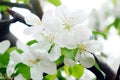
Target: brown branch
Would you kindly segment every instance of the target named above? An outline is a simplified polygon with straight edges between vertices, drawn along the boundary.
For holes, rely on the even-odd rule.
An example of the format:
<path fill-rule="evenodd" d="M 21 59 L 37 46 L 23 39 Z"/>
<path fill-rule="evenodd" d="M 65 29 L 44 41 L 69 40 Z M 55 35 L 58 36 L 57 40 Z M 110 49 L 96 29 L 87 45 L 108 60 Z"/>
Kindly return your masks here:
<path fill-rule="evenodd" d="M 30 0 L 30 4 L 31 4 L 34 10 L 36 15 L 41 19 L 42 19 L 43 12 L 40 2 L 40 0 Z"/>
<path fill-rule="evenodd" d="M 31 12 L 34 12 L 33 9 L 30 4 L 25 4 L 15 3 L 3 1 L 0 1 L 0 5 L 2 5 L 12 7 L 17 7 L 29 9 Z"/>

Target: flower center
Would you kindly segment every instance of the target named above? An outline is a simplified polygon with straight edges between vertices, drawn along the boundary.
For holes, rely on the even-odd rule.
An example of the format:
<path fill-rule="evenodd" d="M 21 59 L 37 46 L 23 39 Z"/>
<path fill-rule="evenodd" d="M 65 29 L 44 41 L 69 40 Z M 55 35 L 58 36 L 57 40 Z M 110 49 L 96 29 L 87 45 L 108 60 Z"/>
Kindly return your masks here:
<path fill-rule="evenodd" d="M 32 66 L 36 64 L 41 60 L 39 59 L 31 60 L 30 58 L 29 63 L 30 61 L 29 65 Z"/>
<path fill-rule="evenodd" d="M 81 53 L 84 53 L 86 49 L 86 46 L 83 44 L 78 44 L 78 48 Z"/>

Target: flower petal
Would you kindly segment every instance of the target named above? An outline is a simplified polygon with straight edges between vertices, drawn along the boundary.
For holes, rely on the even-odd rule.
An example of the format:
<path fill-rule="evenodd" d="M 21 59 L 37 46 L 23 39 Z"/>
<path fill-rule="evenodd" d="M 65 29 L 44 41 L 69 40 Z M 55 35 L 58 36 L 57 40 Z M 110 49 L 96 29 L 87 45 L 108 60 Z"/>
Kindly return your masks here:
<path fill-rule="evenodd" d="M 60 31 L 60 27 L 61 23 L 60 22 L 56 16 L 53 16 L 53 11 L 48 11 L 46 12 L 45 12 L 44 16 L 43 14 L 42 22 L 45 28 L 47 28 L 48 31 L 53 32 L 59 32 Z"/>
<path fill-rule="evenodd" d="M 73 25 L 75 25 L 83 23 L 83 22 L 86 18 L 86 16 L 87 16 L 83 10 L 78 10 L 74 12 L 73 12 L 70 17 L 70 23 Z"/>
<path fill-rule="evenodd" d="M 87 68 L 89 68 L 93 66 L 95 62 L 94 57 L 93 55 L 87 52 L 83 53 L 79 54 L 81 53 L 77 53 L 76 57 L 76 61 L 77 59 L 80 63 L 82 65 Z"/>
<path fill-rule="evenodd" d="M 34 80 L 42 80 L 43 76 L 43 72 L 41 70 L 40 66 L 36 65 L 32 67 L 31 68 L 30 70 L 31 74 L 31 78 Z"/>
<path fill-rule="evenodd" d="M 57 70 L 56 68 L 56 64 L 55 63 L 48 60 L 49 59 L 44 59 L 43 61 L 43 58 L 40 62 L 40 68 L 41 68 L 43 72 L 50 74 L 55 74 Z"/>
<path fill-rule="evenodd" d="M 76 62 L 71 59 L 67 58 L 64 58 L 64 64 L 72 67 L 74 66 Z"/>
<path fill-rule="evenodd" d="M 61 50 L 59 46 L 55 45 L 52 49 L 50 53 L 48 55 L 49 60 L 52 61 L 56 61 L 61 55 Z"/>
<path fill-rule="evenodd" d="M 0 54 L 3 54 L 10 46 L 10 42 L 7 40 L 3 40 L 5 41 L 0 42 Z"/>
<path fill-rule="evenodd" d="M 77 25 L 79 26 L 73 27 L 74 34 L 75 36 L 74 35 L 74 39 L 76 43 L 77 44 L 78 44 L 82 41 L 84 41 L 89 40 L 91 35 L 92 35 L 92 31 L 87 27 L 82 25 Z"/>
<path fill-rule="evenodd" d="M 20 74 L 18 75 L 13 79 L 16 80 L 27 80 Z"/>
<path fill-rule="evenodd" d="M 103 44 L 101 42 L 94 40 L 89 40 L 86 44 L 86 50 L 93 53 L 96 52 L 102 52 L 103 48 Z"/>
<path fill-rule="evenodd" d="M 24 34 L 29 35 L 30 35 L 40 32 L 38 31 L 42 31 L 41 30 L 40 26 L 33 26 L 28 28 L 27 27 L 24 31 Z"/>
<path fill-rule="evenodd" d="M 63 20 L 61 21 L 65 23 L 69 23 L 68 20 L 69 22 L 70 13 L 71 13 L 67 7 L 63 5 L 62 5 L 58 7 L 57 7 L 55 11 L 56 16 L 60 18 L 60 20 Z"/>
<path fill-rule="evenodd" d="M 26 23 L 30 25 L 41 25 L 41 20 L 40 22 L 39 16 L 38 18 L 35 14 L 31 13 L 24 18 Z"/>

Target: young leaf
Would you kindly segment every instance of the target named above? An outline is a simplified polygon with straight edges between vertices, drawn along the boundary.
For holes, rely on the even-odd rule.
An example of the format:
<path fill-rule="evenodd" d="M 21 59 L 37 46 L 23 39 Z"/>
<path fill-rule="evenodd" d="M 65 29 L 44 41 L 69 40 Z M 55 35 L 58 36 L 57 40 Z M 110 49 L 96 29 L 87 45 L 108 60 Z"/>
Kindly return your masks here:
<path fill-rule="evenodd" d="M 26 65 L 22 63 L 20 63 L 16 65 L 15 69 L 17 70 L 16 73 L 21 73 L 22 74 L 24 78 L 29 79 L 30 79 L 30 67 L 29 67 Z"/>
<path fill-rule="evenodd" d="M 32 40 L 28 42 L 27 45 L 30 46 L 38 42 L 36 40 Z"/>
<path fill-rule="evenodd" d="M 79 79 L 81 76 L 82 78 L 82 76 L 84 72 L 84 67 L 78 64 L 77 63 L 74 67 L 70 68 L 71 74 L 73 76 L 77 79 Z"/>
<path fill-rule="evenodd" d="M 61 48 L 61 51 L 62 55 L 63 55 L 68 58 L 72 58 L 70 59 L 75 60 L 75 57 L 78 50 L 77 48 L 75 49 L 73 49 Z"/>
<path fill-rule="evenodd" d="M 60 0 L 49 0 L 47 1 L 51 3 L 56 6 L 62 5 L 61 4 Z"/>

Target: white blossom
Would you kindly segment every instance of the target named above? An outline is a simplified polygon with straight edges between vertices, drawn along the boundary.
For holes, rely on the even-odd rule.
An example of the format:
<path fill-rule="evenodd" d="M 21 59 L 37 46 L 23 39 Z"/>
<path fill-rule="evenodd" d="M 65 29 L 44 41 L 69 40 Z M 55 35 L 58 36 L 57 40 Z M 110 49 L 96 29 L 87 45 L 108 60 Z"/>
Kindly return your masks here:
<path fill-rule="evenodd" d="M 3 40 L 5 41 L 0 42 L 0 54 L 3 54 L 10 46 L 10 42 L 7 40 Z"/>
<path fill-rule="evenodd" d="M 76 60 L 80 62 L 80 64 L 87 68 L 89 68 L 93 66 L 95 62 L 95 60 L 93 54 L 96 52 L 102 52 L 103 48 L 102 42 L 101 44 L 99 41 L 92 40 L 88 40 L 90 41 L 84 41 L 79 44 L 78 45 L 78 52 L 76 56 Z"/>

